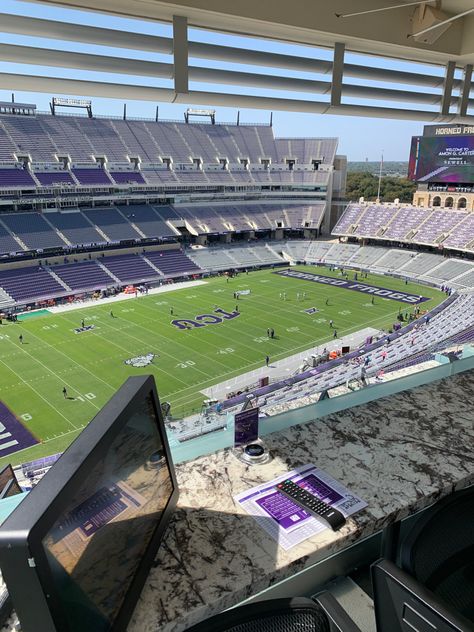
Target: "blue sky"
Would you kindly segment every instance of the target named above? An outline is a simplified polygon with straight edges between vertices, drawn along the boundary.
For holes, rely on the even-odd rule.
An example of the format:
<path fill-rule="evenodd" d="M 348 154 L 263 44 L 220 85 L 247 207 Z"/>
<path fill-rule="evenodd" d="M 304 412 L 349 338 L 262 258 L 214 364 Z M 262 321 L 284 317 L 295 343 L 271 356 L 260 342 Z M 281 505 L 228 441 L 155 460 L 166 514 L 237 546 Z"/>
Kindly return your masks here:
<path fill-rule="evenodd" d="M 296 137 L 309 136 L 335 136 L 339 138 L 339 153 L 346 154 L 350 160 L 379 160 L 383 151 L 385 160 L 408 160 L 411 136 L 422 133 L 423 123 L 398 120 L 344 116 L 305 114 L 297 112 L 273 111 L 273 123 L 275 135 Z M 116 18 L 95 13 L 85 13 L 13 0 L 1 0 L 0 10 L 4 12 L 112 28 L 169 36 L 172 32 L 169 25 Z M 136 51 L 85 45 L 1 33 L 1 17 L 0 13 L 0 42 L 83 52 L 127 57 L 140 59 L 143 55 Z M 190 30 L 190 40 L 242 47 L 250 47 L 267 51 L 301 55 L 301 46 L 257 40 L 202 31 Z M 158 104 L 161 118 L 182 120 L 186 105 L 179 104 L 127 101 L 127 112 L 129 116 L 153 118 Z M 126 75 L 108 76 L 104 73 L 81 71 L 74 71 L 74 78 L 130 83 L 171 87 L 171 83 L 166 80 L 148 79 Z M 71 73 L 67 69 L 0 62 L 0 72 L 70 77 Z M 122 115 L 123 101 L 108 99 L 93 98 L 93 107 L 96 114 Z M 32 102 L 45 111 L 49 109 L 51 94 L 15 92 L 15 101 Z M 248 110 L 240 108 L 240 118 L 242 122 L 269 123 L 270 112 L 256 109 Z M 228 64 L 206 60 L 192 61 L 197 65 L 223 69 L 255 72 L 255 68 L 237 64 Z M 428 68 L 418 65 L 371 58 L 370 63 L 400 69 L 406 68 L 415 72 L 426 72 Z M 216 111 L 217 121 L 236 121 L 237 109 L 217 107 Z M 328 77 L 272 69 L 271 73 L 283 76 L 322 79 L 327 81 Z M 218 86 L 222 91 L 260 95 L 261 90 L 228 86 Z M 303 50 L 319 59 L 331 59 L 332 51 L 307 47 Z M 267 91 L 268 96 L 311 99 L 308 94 L 294 96 L 291 92 Z M 348 54 L 345 59 L 350 62 L 364 64 L 364 56 Z M 163 55 L 147 53 L 147 61 L 170 61 Z M 0 90 L 0 100 L 10 101 L 11 90 Z M 199 89 L 216 91 L 216 85 L 199 84 Z M 387 84 L 372 82 L 369 85 L 387 87 Z M 316 95 L 316 100 L 325 100 L 324 95 Z M 373 105 L 385 105 L 373 101 Z M 361 81 L 351 80 L 361 85 Z"/>

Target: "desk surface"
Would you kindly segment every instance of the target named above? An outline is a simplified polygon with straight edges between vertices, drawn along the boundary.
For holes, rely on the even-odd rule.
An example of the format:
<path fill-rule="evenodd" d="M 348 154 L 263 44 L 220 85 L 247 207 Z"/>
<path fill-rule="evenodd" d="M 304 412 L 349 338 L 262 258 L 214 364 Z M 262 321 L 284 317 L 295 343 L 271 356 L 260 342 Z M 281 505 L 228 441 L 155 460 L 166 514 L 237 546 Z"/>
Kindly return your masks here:
<path fill-rule="evenodd" d="M 282 580 L 396 521 L 419 510 L 455 489 L 474 484 L 474 409 L 472 403 L 474 388 L 474 370 L 326 417 L 309 424 L 294 427 L 264 438 L 274 457 L 267 465 L 247 467 L 226 450 L 177 466 L 177 472 L 181 495 L 176 513 L 157 558 L 157 566 L 151 571 L 128 628 L 128 632 L 178 632 Z M 311 462 L 326 471 L 368 502 L 368 508 L 358 514 L 338 533 L 327 530 L 286 553 L 251 517 L 235 506 L 233 495 L 294 468 Z"/>

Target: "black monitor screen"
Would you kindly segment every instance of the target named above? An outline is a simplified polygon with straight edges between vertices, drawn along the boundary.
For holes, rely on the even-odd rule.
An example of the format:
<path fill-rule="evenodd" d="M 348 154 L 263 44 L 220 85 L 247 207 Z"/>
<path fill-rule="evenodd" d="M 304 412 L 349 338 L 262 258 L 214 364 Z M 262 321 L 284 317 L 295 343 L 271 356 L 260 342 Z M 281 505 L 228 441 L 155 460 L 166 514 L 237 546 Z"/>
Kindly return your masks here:
<path fill-rule="evenodd" d="M 153 377 L 131 377 L 89 424 L 7 519 L 0 529 L 0 560 L 1 568 L 24 632 L 93 632 L 111 632 L 125 629 L 178 497 L 177 485 Z"/>
<path fill-rule="evenodd" d="M 149 543 L 157 522 L 173 491 L 170 473 L 159 433 L 151 398 L 147 397 L 112 442 L 105 459 L 97 464 L 84 480 L 80 489 L 71 498 L 68 508 L 43 539 L 53 579 L 71 630 L 81 632 L 85 629 L 108 630 L 119 609 L 139 563 Z M 84 615 L 91 619 L 85 622 Z"/>

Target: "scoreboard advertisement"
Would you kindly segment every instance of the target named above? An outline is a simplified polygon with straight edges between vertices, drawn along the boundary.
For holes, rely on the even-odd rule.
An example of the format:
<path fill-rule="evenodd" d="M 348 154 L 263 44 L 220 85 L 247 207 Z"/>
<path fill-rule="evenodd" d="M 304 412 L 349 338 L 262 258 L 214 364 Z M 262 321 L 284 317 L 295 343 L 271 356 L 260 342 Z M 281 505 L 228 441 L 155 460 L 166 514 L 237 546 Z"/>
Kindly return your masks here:
<path fill-rule="evenodd" d="M 434 182 L 447 183 L 474 184 L 474 135 L 464 135 L 428 136 L 417 136 L 412 138 L 412 142 L 409 163 L 408 175 L 409 179 L 419 182 Z"/>

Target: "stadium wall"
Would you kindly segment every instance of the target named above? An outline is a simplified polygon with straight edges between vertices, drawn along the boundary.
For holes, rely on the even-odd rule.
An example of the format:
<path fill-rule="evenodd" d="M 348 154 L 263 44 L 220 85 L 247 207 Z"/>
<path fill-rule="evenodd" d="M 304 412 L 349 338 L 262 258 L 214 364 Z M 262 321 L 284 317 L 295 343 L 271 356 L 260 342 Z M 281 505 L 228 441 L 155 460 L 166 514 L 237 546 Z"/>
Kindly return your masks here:
<path fill-rule="evenodd" d="M 474 212 L 474 193 L 449 191 L 430 191 L 419 189 L 414 194 L 413 199 L 413 203 L 415 206 L 426 207 L 439 207 L 468 210 Z"/>

